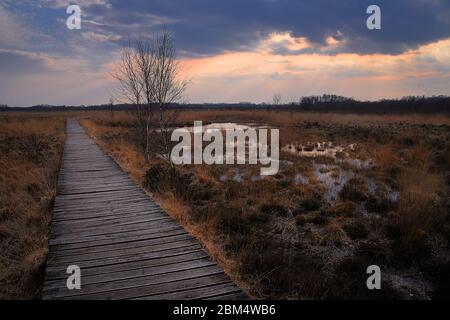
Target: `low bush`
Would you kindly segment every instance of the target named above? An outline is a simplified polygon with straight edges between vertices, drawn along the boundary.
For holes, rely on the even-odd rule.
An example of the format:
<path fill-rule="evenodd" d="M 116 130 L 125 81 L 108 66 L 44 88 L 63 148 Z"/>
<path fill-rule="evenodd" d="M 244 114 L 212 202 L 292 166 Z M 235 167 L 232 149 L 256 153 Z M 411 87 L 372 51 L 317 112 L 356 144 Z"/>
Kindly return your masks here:
<path fill-rule="evenodd" d="M 170 179 L 171 175 L 170 173 L 170 169 L 167 165 L 158 163 L 151 166 L 146 172 L 144 177 L 143 182 L 144 187 L 153 192 L 162 192 L 167 190 L 171 187 L 171 183 Z"/>
<path fill-rule="evenodd" d="M 365 239 L 367 238 L 369 234 L 368 230 L 366 226 L 363 222 L 358 221 L 354 221 L 345 225 L 344 224 L 343 229 L 350 239 L 354 240 L 357 239 Z"/>
<path fill-rule="evenodd" d="M 323 197 L 317 193 L 314 193 L 314 194 L 302 200 L 301 199 L 300 207 L 305 210 L 308 211 L 314 211 L 320 209 L 324 203 Z"/>
<path fill-rule="evenodd" d="M 368 191 L 365 182 L 362 178 L 358 177 L 353 177 L 355 178 L 350 179 L 344 186 L 340 192 L 339 195 L 342 200 L 359 201 L 364 201 L 368 199 Z"/>

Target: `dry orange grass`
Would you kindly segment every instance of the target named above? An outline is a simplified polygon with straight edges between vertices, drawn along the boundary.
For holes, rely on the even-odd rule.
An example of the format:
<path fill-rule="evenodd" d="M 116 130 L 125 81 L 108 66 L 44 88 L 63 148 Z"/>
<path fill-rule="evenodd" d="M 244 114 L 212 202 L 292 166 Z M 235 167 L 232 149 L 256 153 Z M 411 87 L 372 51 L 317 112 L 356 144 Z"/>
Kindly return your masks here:
<path fill-rule="evenodd" d="M 394 164 L 398 163 L 398 159 L 395 152 L 395 147 L 391 145 L 384 145 L 382 146 L 377 146 L 379 147 L 375 150 L 374 159 L 378 166 L 383 167 L 381 168 L 386 168 Z"/>
<path fill-rule="evenodd" d="M 64 138 L 64 119 L 60 117 L 53 117 L 49 119 L 40 119 L 9 116 L 7 120 L 1 119 L 0 124 L 0 248 L 2 254 L 0 258 L 0 298 L 13 299 L 39 298 L 42 281 L 42 273 L 47 251 L 48 229 L 51 218 L 52 202 L 55 196 L 56 182 Z"/>
<path fill-rule="evenodd" d="M 301 122 L 316 122 L 334 124 L 357 124 L 361 125 L 370 124 L 387 124 L 402 123 L 413 124 L 450 125 L 450 116 L 438 114 L 426 115 L 421 114 L 391 115 L 353 114 L 303 112 L 281 111 L 257 110 L 223 110 L 207 109 L 203 110 L 191 109 L 179 109 L 177 121 L 181 124 L 188 124 L 192 125 L 194 120 L 200 120 L 214 122 L 263 123 L 280 127 L 296 125 Z M 109 111 L 74 111 L 68 112 L 52 113 L 53 116 L 84 118 L 94 119 L 100 123 L 107 125 L 111 123 L 121 124 L 128 127 L 134 121 L 132 116 L 128 111 L 119 110 L 114 112 L 114 117 L 112 118 Z M 48 117 L 48 113 L 36 113 L 36 116 L 44 117 Z"/>
<path fill-rule="evenodd" d="M 30 119 L 28 120 L 24 120 L 5 123 L 2 123 L 0 127 L 0 135 L 9 137 L 26 136 L 34 134 L 46 134 L 49 132 L 53 132 L 57 131 L 60 127 L 60 123 L 58 121 L 48 120 Z"/>
<path fill-rule="evenodd" d="M 433 172 L 430 168 L 431 151 L 430 147 L 419 141 L 418 144 L 410 148 L 403 148 L 391 143 L 385 145 L 379 146 L 375 152 L 374 158 L 376 163 L 382 168 L 388 170 L 393 167 L 397 167 L 397 179 L 399 192 L 398 215 L 398 223 L 401 229 L 402 235 L 402 239 L 405 245 L 412 244 L 417 240 L 426 234 L 432 232 L 435 227 L 445 220 L 445 211 L 442 207 L 442 202 L 439 198 L 445 197 L 445 175 Z M 402 157 L 398 156 L 399 147 L 402 152 Z"/>
<path fill-rule="evenodd" d="M 430 115 L 413 114 L 403 115 L 375 115 L 353 114 L 325 113 L 302 112 L 257 110 L 259 111 L 249 110 L 213 110 L 188 110 L 180 112 L 179 120 L 182 122 L 192 122 L 196 120 L 223 121 L 252 122 L 261 122 L 274 125 L 285 126 L 293 125 L 303 121 L 315 122 L 313 121 L 340 124 L 356 124 L 383 123 L 396 123 L 400 122 L 414 124 L 432 124 L 436 125 L 445 124 L 450 124 L 450 120 L 449 116 L 436 114 Z"/>
<path fill-rule="evenodd" d="M 400 199 L 398 211 L 399 215 L 399 224 L 402 230 L 402 236 L 405 244 L 412 243 L 419 238 L 431 231 L 444 221 L 445 217 L 445 210 L 439 200 L 438 195 L 442 196 L 443 176 L 436 174 L 431 174 L 426 170 L 419 168 L 410 168 L 403 171 L 399 176 L 400 194 Z"/>

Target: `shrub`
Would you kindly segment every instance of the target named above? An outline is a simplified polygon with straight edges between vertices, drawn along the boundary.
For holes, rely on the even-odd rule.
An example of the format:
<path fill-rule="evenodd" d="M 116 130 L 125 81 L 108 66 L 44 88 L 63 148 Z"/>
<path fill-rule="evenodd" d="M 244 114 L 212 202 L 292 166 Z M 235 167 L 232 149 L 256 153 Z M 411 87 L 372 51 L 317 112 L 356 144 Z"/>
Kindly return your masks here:
<path fill-rule="evenodd" d="M 307 223 L 307 219 L 303 216 L 301 215 L 297 215 L 296 218 L 296 225 L 301 226 Z"/>
<path fill-rule="evenodd" d="M 450 148 L 445 150 L 440 150 L 434 151 L 431 155 L 431 160 L 433 164 L 437 169 L 444 168 L 449 168 L 450 164 Z"/>
<path fill-rule="evenodd" d="M 359 201 L 363 201 L 367 200 L 368 196 L 368 192 L 367 188 L 363 179 L 358 177 L 354 177 L 347 182 L 342 189 L 339 194 L 340 198 L 343 200 Z"/>
<path fill-rule="evenodd" d="M 249 230 L 249 223 L 245 218 L 245 214 L 244 210 L 239 202 L 223 202 L 216 206 L 215 211 L 216 209 L 215 229 L 227 235 L 238 234 L 243 234 Z"/>
<path fill-rule="evenodd" d="M 326 227 L 324 236 L 321 242 L 322 242 L 323 245 L 331 245 L 342 246 L 349 243 L 349 238 L 341 227 L 337 222 L 334 221 L 329 224 Z"/>
<path fill-rule="evenodd" d="M 400 238 L 402 234 L 399 224 L 394 222 L 390 220 L 388 220 L 384 225 L 383 232 L 385 236 L 392 240 L 398 239 Z"/>
<path fill-rule="evenodd" d="M 307 211 L 314 211 L 320 209 L 324 201 L 322 197 L 322 196 L 317 193 L 314 193 L 313 195 L 309 197 L 302 200 L 300 204 L 300 207 Z"/>
<path fill-rule="evenodd" d="M 357 207 L 355 203 L 351 201 L 346 201 L 337 204 L 326 211 L 330 215 L 341 217 L 352 217 L 356 215 L 357 211 Z"/>
<path fill-rule="evenodd" d="M 420 242 L 424 234 L 435 230 L 440 227 L 445 220 L 447 213 L 443 204 L 440 200 L 432 195 L 413 192 L 402 194 L 399 204 L 397 219 L 396 223 L 398 223 L 401 233 L 402 241 L 405 243 L 415 243 L 416 240 Z"/>
<path fill-rule="evenodd" d="M 229 180 L 225 182 L 224 181 L 223 185 L 225 189 L 225 199 L 231 201 L 235 199 L 242 198 L 247 192 L 246 188 L 240 183 L 235 181 Z"/>
<path fill-rule="evenodd" d="M 289 210 L 287 208 L 280 204 L 276 203 L 267 203 L 262 205 L 261 204 L 260 211 L 261 213 L 267 216 L 289 216 L 290 214 Z"/>
<path fill-rule="evenodd" d="M 404 136 L 406 137 L 402 137 L 399 142 L 404 146 L 407 147 L 411 147 L 415 145 L 416 145 L 417 138 L 410 136 Z"/>
<path fill-rule="evenodd" d="M 431 245 L 427 240 L 427 236 L 424 231 L 419 229 L 415 234 L 413 239 L 411 239 L 407 242 L 402 239 L 393 240 L 391 244 L 391 249 L 393 253 L 396 260 L 401 263 L 406 264 L 410 264 L 414 262 L 420 263 L 425 261 L 431 257 Z"/>
<path fill-rule="evenodd" d="M 365 224 L 359 221 L 355 221 L 350 223 L 343 226 L 343 229 L 349 237 L 349 238 L 353 240 L 356 239 L 365 239 L 367 238 L 369 233 L 367 228 Z"/>
<path fill-rule="evenodd" d="M 383 300 L 402 299 L 404 298 L 401 293 L 394 289 L 391 284 L 382 278 L 381 290 L 368 290 L 366 284 L 367 277 L 366 270 L 368 266 L 373 264 L 371 260 L 366 257 L 354 256 L 344 259 L 337 267 L 333 276 L 327 285 L 329 290 L 326 298 L 331 299 L 378 299 Z"/>
<path fill-rule="evenodd" d="M 430 261 L 424 269 L 427 278 L 428 278 L 432 281 L 434 285 L 434 289 L 432 295 L 432 299 L 448 300 L 450 293 L 450 281 L 447 280 L 450 279 L 450 261 Z"/>
<path fill-rule="evenodd" d="M 399 166 L 395 164 L 391 164 L 387 166 L 385 172 L 386 170 L 386 174 L 392 178 L 396 178 L 400 174 L 401 170 Z"/>
<path fill-rule="evenodd" d="M 22 143 L 22 147 L 24 150 L 27 156 L 33 163 L 38 164 L 43 163 L 50 149 L 48 138 L 43 135 L 33 134 L 23 139 Z"/>
<path fill-rule="evenodd" d="M 276 299 L 283 298 L 287 296 L 300 296 L 306 298 L 320 298 L 326 290 L 326 285 L 324 276 L 322 272 L 321 261 L 318 261 L 306 251 L 305 252 L 287 243 L 282 243 L 278 242 L 274 239 L 265 237 L 263 234 L 253 237 L 256 240 L 249 246 L 243 254 L 240 273 L 253 277 L 256 275 L 258 292 L 258 296 L 262 296 L 269 299 Z"/>
<path fill-rule="evenodd" d="M 381 213 L 386 212 L 394 208 L 394 203 L 384 195 L 379 196 L 373 195 L 369 195 L 365 203 L 365 206 L 368 211 L 373 212 Z"/>
<path fill-rule="evenodd" d="M 378 240 L 366 240 L 359 243 L 355 251 L 355 255 L 359 257 L 367 259 L 371 264 L 380 265 L 378 266 L 390 265 L 394 257 L 389 241 L 376 239 Z"/>
<path fill-rule="evenodd" d="M 145 174 L 143 182 L 144 187 L 153 192 L 160 192 L 168 190 L 170 187 L 170 183 L 169 179 L 170 175 L 170 169 L 167 165 L 159 163 L 154 165 L 149 168 Z"/>
<path fill-rule="evenodd" d="M 257 223 L 265 223 L 269 221 L 270 221 L 270 216 L 264 213 L 260 210 L 249 210 L 248 217 L 249 221 Z"/>

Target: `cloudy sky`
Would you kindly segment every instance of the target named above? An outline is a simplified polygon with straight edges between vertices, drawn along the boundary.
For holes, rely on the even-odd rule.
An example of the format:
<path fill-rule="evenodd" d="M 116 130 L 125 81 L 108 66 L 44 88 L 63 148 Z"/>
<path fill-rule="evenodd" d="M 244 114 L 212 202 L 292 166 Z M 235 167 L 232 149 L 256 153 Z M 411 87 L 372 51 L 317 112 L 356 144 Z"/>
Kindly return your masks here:
<path fill-rule="evenodd" d="M 182 69 L 193 80 L 186 94 L 186 102 L 269 102 L 274 94 L 280 92 L 286 102 L 297 100 L 299 96 L 327 93 L 332 93 L 368 100 L 415 95 L 450 94 L 450 0 L 174 0 L 70 0 L 0 0 L 0 102 L 15 106 L 27 106 L 37 104 L 61 104 L 74 105 L 107 103 L 117 85 L 110 74 L 122 46 L 132 39 L 149 37 L 161 30 L 168 30 L 173 33 Z M 69 30 L 66 26 L 66 7 L 71 4 L 78 4 L 82 11 L 81 30 Z M 376 3 L 382 11 L 382 30 L 368 30 L 366 8 Z"/>

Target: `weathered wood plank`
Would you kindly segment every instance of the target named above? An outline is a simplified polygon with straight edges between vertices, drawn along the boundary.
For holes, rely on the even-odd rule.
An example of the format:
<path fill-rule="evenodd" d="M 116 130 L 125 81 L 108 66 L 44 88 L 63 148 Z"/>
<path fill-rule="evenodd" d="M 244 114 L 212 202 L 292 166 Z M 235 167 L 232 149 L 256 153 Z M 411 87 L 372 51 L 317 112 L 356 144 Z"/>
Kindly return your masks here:
<path fill-rule="evenodd" d="M 235 292 L 237 293 L 233 293 L 215 296 L 205 298 L 205 300 L 246 300 L 249 298 L 242 292 Z"/>
<path fill-rule="evenodd" d="M 89 285 L 104 283 L 111 284 L 112 281 L 123 281 L 134 278 L 140 278 L 139 281 L 143 281 L 142 277 L 153 276 L 188 270 L 205 267 L 214 266 L 216 265 L 208 258 L 203 258 L 194 260 L 150 267 L 146 266 L 141 268 L 124 270 L 116 272 L 109 272 L 101 274 L 89 275 L 83 275 L 83 279 L 84 293 L 88 293 L 87 289 Z M 55 288 L 66 288 L 65 281 L 55 280 L 46 282 L 46 288 L 47 290 Z M 215 272 L 222 272 L 217 267 L 212 270 Z M 90 286 L 95 290 L 96 290 L 95 286 Z"/>
<path fill-rule="evenodd" d="M 208 266 L 174 272 L 134 278 L 114 281 L 109 281 L 93 284 L 86 284 L 79 290 L 70 290 L 65 287 L 65 279 L 60 280 L 62 286 L 54 288 L 55 287 L 47 287 L 47 282 L 44 287 L 44 293 L 57 296 L 76 295 L 81 295 L 113 291 L 123 289 L 143 287 L 149 285 L 163 283 L 183 279 L 195 278 L 201 276 L 217 274 L 223 272 L 216 266 Z"/>
<path fill-rule="evenodd" d="M 87 248 L 110 245 L 117 243 L 127 243 L 153 239 L 157 239 L 173 235 L 188 234 L 185 230 L 181 228 L 169 231 L 161 232 L 154 234 L 142 235 L 131 239 L 127 238 L 127 239 L 118 238 L 117 241 L 107 241 L 87 242 L 64 244 L 54 245 L 50 245 L 50 248 L 57 247 L 54 249 L 61 250 L 70 250 L 78 248 Z"/>
<path fill-rule="evenodd" d="M 222 283 L 205 286 L 201 286 L 188 290 L 175 290 L 169 293 L 144 296 L 135 300 L 147 300 L 151 299 L 158 300 L 167 300 L 171 299 L 184 300 L 190 300 L 205 299 L 221 295 L 228 294 L 237 293 L 241 291 L 231 282 L 225 282 L 227 283 Z"/>
<path fill-rule="evenodd" d="M 53 233 L 51 239 L 59 238 L 59 240 L 69 241 L 74 240 L 80 239 L 92 241 L 92 240 L 109 239 L 111 235 L 114 235 L 119 233 L 134 234 L 150 233 L 152 231 L 159 231 L 165 227 L 173 227 L 173 220 L 166 220 L 164 221 L 158 220 L 156 221 L 150 222 L 120 226 L 110 227 L 106 227 L 92 228 L 89 230 L 79 228 L 74 230 L 77 234 L 68 234 L 69 228 L 58 228 L 57 232 Z"/>
<path fill-rule="evenodd" d="M 80 238 L 63 239 L 59 238 L 51 239 L 49 241 L 49 246 L 55 246 L 59 245 L 61 246 L 72 245 L 72 247 L 80 247 L 96 245 L 96 246 L 109 244 L 111 243 L 129 241 L 136 241 L 143 238 L 152 237 L 158 237 L 163 236 L 165 232 L 183 230 L 183 227 L 173 224 L 172 225 L 164 226 L 160 228 L 119 233 L 103 235 L 97 237 L 87 238 L 80 237 Z"/>
<path fill-rule="evenodd" d="M 58 250 L 56 255 L 61 257 L 68 256 L 76 256 L 81 257 L 84 255 L 94 253 L 100 253 L 110 251 L 126 251 L 131 248 L 141 247 L 152 246 L 156 244 L 161 244 L 173 242 L 176 242 L 182 239 L 192 239 L 192 236 L 186 233 L 176 235 L 171 235 L 155 239 L 151 239 L 139 241 L 135 241 L 119 243 L 116 243 L 108 245 L 74 249 L 66 250 Z M 52 254 L 56 252 L 55 251 L 49 252 L 48 257 L 52 257 Z"/>
<path fill-rule="evenodd" d="M 201 258 L 208 257 L 207 253 L 203 250 L 197 249 L 198 250 L 186 251 L 174 256 L 162 257 L 155 259 L 134 260 L 127 262 L 123 262 L 115 264 L 92 267 L 93 268 L 85 268 L 83 271 L 83 275 L 97 275 L 107 273 L 144 268 L 155 266 L 171 264 L 198 259 Z M 56 269 L 52 270 L 49 270 L 48 275 L 49 275 L 47 281 L 55 280 L 59 279 L 66 280 L 67 276 L 64 269 Z"/>
<path fill-rule="evenodd" d="M 188 250 L 202 250 L 198 243 L 192 242 L 182 242 L 174 246 L 171 244 L 153 249 L 154 248 L 142 247 L 138 248 L 134 251 L 110 251 L 103 256 L 99 254 L 99 256 L 91 259 L 85 259 L 79 256 L 73 257 L 73 256 L 65 261 L 62 261 L 54 258 L 49 261 L 53 268 L 59 268 L 64 271 L 68 263 L 76 263 L 78 265 L 85 267 L 90 267 L 100 265 L 123 263 L 128 261 L 148 259 L 155 259 L 184 253 Z"/>
<path fill-rule="evenodd" d="M 151 280 L 140 286 L 123 288 L 115 290 L 109 291 L 98 292 L 81 296 L 79 298 L 90 300 L 105 299 L 142 299 L 143 295 L 147 299 L 153 299 L 150 297 L 157 295 L 168 294 L 175 291 L 176 292 L 189 289 L 206 287 L 204 286 L 207 285 L 230 283 L 229 278 L 224 273 L 210 274 L 207 268 L 202 269 L 196 269 L 195 272 L 191 272 L 191 275 L 196 275 L 198 276 L 189 278 L 189 275 L 185 272 L 178 272 L 170 274 L 169 278 L 165 277 L 161 277 L 161 279 L 153 282 Z M 73 299 L 74 297 L 69 296 L 65 297 L 63 292 L 58 293 L 62 295 L 62 299 Z"/>

